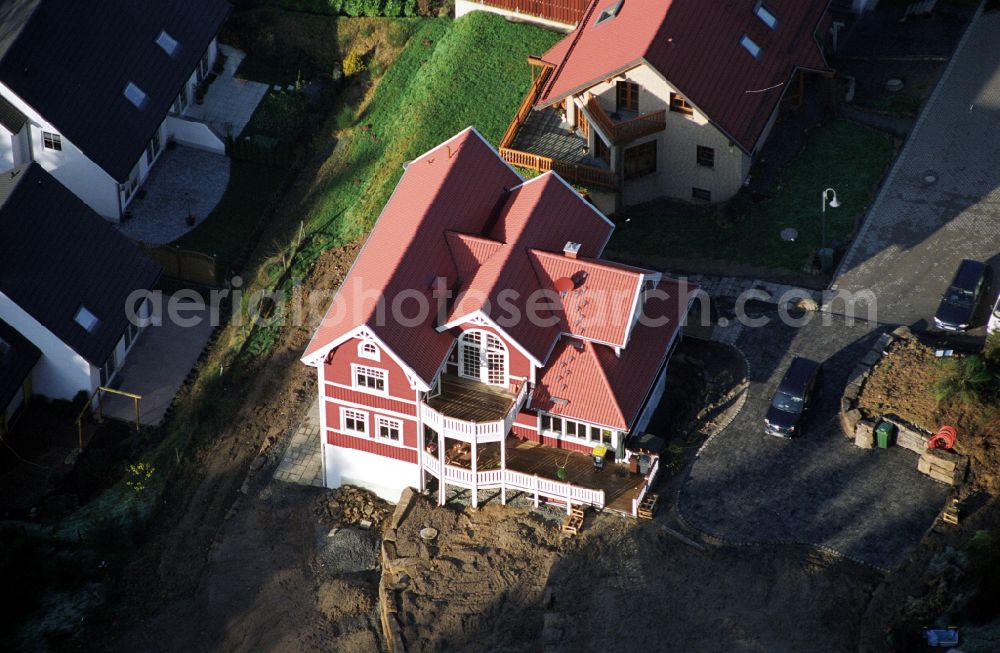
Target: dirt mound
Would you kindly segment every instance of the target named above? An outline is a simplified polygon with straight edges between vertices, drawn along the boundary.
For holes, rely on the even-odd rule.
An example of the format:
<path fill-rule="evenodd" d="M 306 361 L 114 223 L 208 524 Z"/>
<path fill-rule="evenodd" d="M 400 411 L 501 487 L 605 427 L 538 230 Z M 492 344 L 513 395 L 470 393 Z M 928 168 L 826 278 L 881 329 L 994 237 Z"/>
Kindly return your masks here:
<path fill-rule="evenodd" d="M 395 533 L 387 533 L 388 538 L 395 537 L 396 558 L 384 566 L 383 581 L 400 623 L 402 634 L 408 650 L 491 650 L 520 651 L 537 650 L 543 623 L 542 598 L 549 569 L 557 558 L 561 543 L 557 524 L 543 519 L 537 512 L 510 507 L 490 506 L 477 511 L 440 508 L 424 497 L 417 497 L 408 514 Z"/>
<path fill-rule="evenodd" d="M 940 375 L 941 361 L 935 357 L 932 349 L 916 340 L 903 340 L 896 343 L 875 367 L 867 380 L 859 397 L 859 408 L 866 417 L 876 419 L 883 415 L 893 415 L 930 433 L 936 432 L 942 425 L 956 426 L 959 435 L 955 450 L 971 459 L 970 484 L 992 493 L 1000 492 L 1000 445 L 1000 406 L 985 407 L 968 404 L 958 396 L 938 402 L 933 388 Z"/>

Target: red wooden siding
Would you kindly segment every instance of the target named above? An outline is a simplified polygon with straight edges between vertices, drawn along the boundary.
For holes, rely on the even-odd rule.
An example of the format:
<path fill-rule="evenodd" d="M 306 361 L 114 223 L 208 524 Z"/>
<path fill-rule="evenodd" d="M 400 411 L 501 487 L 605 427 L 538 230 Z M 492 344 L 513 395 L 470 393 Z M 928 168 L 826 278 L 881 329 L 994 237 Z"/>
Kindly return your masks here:
<path fill-rule="evenodd" d="M 368 407 L 362 408 L 346 407 L 352 410 L 360 410 L 368 413 L 367 439 L 375 439 L 376 417 L 380 415 L 401 422 L 402 426 L 402 442 L 405 446 L 417 448 L 417 426 L 415 421 L 402 418 L 381 412 L 376 409 Z M 326 424 L 328 428 L 335 429 L 341 428 L 340 417 L 340 410 L 342 406 L 333 402 L 326 402 Z"/>
<path fill-rule="evenodd" d="M 352 364 L 386 370 L 388 377 L 388 391 L 391 396 L 408 399 L 415 399 L 415 392 L 411 387 L 402 368 L 383 350 L 378 361 L 358 357 L 358 344 L 362 341 L 352 338 L 333 350 L 324 370 L 324 374 L 327 381 L 339 383 L 352 386 Z"/>
<path fill-rule="evenodd" d="M 575 25 L 582 17 L 589 3 L 587 0 L 479 0 L 482 4 L 523 14 L 535 16 L 570 25 Z"/>
<path fill-rule="evenodd" d="M 354 449 L 413 464 L 417 464 L 417 452 L 413 449 L 409 449 L 391 445 L 375 440 L 342 434 L 328 429 L 328 435 L 327 439 L 329 444 L 336 446 Z"/>
<path fill-rule="evenodd" d="M 403 402 L 392 398 L 326 384 L 325 389 L 326 396 L 334 399 L 363 405 L 368 409 L 389 411 L 416 416 L 416 405 Z"/>

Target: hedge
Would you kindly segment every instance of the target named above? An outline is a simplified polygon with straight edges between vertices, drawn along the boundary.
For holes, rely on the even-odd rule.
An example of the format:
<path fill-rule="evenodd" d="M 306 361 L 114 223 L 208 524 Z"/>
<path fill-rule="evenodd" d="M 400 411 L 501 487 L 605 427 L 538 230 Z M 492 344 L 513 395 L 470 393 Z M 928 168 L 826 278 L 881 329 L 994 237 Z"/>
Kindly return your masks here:
<path fill-rule="evenodd" d="M 417 0 L 269 0 L 270 3 L 287 10 L 330 15 L 335 15 L 379 17 L 410 17 L 418 15 L 418 5 Z"/>

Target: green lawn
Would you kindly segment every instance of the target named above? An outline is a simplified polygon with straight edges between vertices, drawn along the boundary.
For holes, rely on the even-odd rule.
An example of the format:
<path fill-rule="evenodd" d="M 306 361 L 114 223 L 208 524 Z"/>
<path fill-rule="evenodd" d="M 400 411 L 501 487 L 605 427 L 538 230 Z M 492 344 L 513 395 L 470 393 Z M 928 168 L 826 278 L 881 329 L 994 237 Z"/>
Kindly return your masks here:
<path fill-rule="evenodd" d="M 679 202 L 657 201 L 624 210 L 621 217 L 630 219 L 629 223 L 618 228 L 608 247 L 614 251 L 635 256 L 659 256 L 689 259 L 702 258 L 725 260 L 754 266 L 800 270 L 809 263 L 821 240 L 821 192 L 828 187 L 836 189 L 841 206 L 826 212 L 827 243 L 844 242 L 850 237 L 856 220 L 867 207 L 894 153 L 894 142 L 885 135 L 843 120 L 838 120 L 813 129 L 804 149 L 776 183 L 769 199 L 754 205 L 740 196 L 727 206 L 702 207 Z M 782 242 L 779 232 L 787 226 L 799 230 L 796 242 Z"/>
<path fill-rule="evenodd" d="M 355 118 L 366 130 L 353 129 L 347 146 L 341 149 L 330 163 L 323 193 L 319 194 L 307 216 L 307 226 L 314 236 L 301 262 L 308 266 L 323 249 L 358 238 L 370 229 L 402 173 L 402 164 L 473 124 L 490 141 L 496 145 L 530 86 L 531 75 L 526 56 L 546 51 L 561 35 L 531 26 L 509 22 L 486 12 L 475 12 L 456 21 L 448 19 L 427 19 L 420 22 L 406 49 L 386 71 L 366 108 Z"/>

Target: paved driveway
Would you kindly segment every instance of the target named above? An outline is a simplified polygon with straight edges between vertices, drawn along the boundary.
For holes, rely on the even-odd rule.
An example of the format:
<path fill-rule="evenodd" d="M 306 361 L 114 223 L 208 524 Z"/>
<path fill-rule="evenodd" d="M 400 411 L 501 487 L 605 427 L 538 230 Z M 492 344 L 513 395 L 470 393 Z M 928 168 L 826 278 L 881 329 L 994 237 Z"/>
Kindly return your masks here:
<path fill-rule="evenodd" d="M 1000 10 L 984 13 L 970 28 L 892 170 L 841 267 L 833 289 L 855 291 L 871 288 L 878 301 L 877 319 L 880 323 L 925 326 L 932 318 L 940 298 L 962 257 L 990 261 L 996 270 L 1000 264 L 1000 111 Z"/>
<path fill-rule="evenodd" d="M 854 326 L 822 326 L 818 319 L 799 330 L 779 323 L 775 311 L 768 309 L 772 324 L 761 328 L 744 328 L 736 344 L 748 358 L 751 382 L 748 401 L 736 419 L 707 445 L 696 460 L 680 492 L 679 507 L 689 524 L 729 541 L 744 543 L 804 542 L 824 546 L 882 568 L 894 567 L 907 549 L 916 544 L 934 520 L 948 493 L 946 486 L 932 481 L 916 471 L 916 455 L 900 448 L 867 451 L 856 448 L 842 436 L 837 417 L 840 394 L 851 371 L 879 333 L 862 324 Z M 762 434 L 762 420 L 774 389 L 794 354 L 806 355 L 824 363 L 821 395 L 807 418 L 804 436 L 790 441 Z"/>

